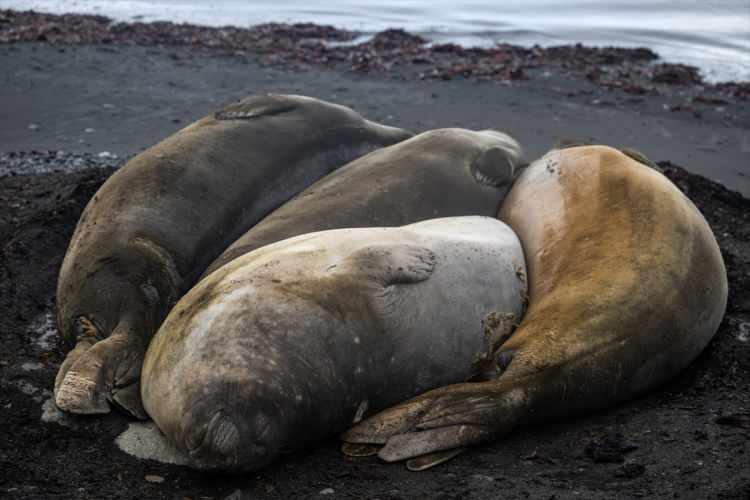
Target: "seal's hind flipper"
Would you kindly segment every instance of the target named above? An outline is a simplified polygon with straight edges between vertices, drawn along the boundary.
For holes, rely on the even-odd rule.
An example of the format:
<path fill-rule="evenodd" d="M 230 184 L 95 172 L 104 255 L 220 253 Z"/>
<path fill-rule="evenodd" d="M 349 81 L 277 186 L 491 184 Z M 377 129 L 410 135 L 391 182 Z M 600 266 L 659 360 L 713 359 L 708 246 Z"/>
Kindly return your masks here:
<path fill-rule="evenodd" d="M 372 444 L 352 443 L 344 442 L 341 447 L 342 454 L 352 457 L 364 457 L 377 455 L 382 446 Z"/>
<path fill-rule="evenodd" d="M 374 245 L 355 252 L 348 257 L 345 268 L 357 272 L 363 273 L 384 287 L 400 284 L 416 283 L 428 279 L 434 270 L 436 263 L 436 256 L 430 249 L 416 244 L 403 243 Z"/>
<path fill-rule="evenodd" d="M 433 390 L 377 414 L 354 426 L 342 436 L 342 440 L 351 443 L 386 444 L 377 455 L 383 460 L 389 462 L 413 459 L 436 453 L 446 453 L 444 457 L 424 458 L 413 463 L 414 467 L 437 465 L 438 461 L 454 451 L 495 439 L 515 427 L 527 413 L 529 401 L 524 389 L 519 383 L 526 385 L 526 381 L 501 379 L 486 382 L 457 384 Z"/>
<path fill-rule="evenodd" d="M 408 470 L 413 471 L 422 471 L 433 467 L 448 461 L 464 452 L 468 448 L 457 448 L 451 450 L 433 453 L 414 458 L 407 461 L 406 465 Z"/>

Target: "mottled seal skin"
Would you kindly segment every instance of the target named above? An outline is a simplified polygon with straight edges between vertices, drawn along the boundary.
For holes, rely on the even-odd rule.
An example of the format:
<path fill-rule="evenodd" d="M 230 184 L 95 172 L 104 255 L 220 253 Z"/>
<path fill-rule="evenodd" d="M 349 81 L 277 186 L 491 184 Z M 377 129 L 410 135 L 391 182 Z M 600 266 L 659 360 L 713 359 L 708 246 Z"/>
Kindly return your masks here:
<path fill-rule="evenodd" d="M 526 291 L 523 251 L 515 234 L 504 223 L 490 217 L 458 217 L 432 220 L 399 228 L 364 228 L 332 230 L 298 236 L 262 248 L 239 257 L 202 280 L 177 303 L 153 339 L 144 361 L 142 390 L 145 409 L 169 440 L 190 454 L 194 467 L 245 470 L 259 468 L 285 451 L 297 449 L 336 434 L 364 416 L 429 389 L 471 378 L 500 333 L 493 330 L 496 318 L 520 318 Z"/>
<path fill-rule="evenodd" d="M 173 304 L 195 283 L 204 270 L 228 245 L 270 211 L 323 176 L 364 153 L 409 138 L 412 133 L 367 121 L 353 110 L 308 97 L 284 95 L 252 96 L 202 119 L 135 157 L 108 179 L 86 207 L 77 226 L 60 271 L 57 295 L 58 322 L 61 333 L 68 343 L 78 342 L 60 369 L 55 384 L 55 401 L 61 409 L 76 413 L 107 413 L 111 401 L 138 417 L 145 417 L 140 401 L 139 377 L 145 346 Z"/>
<path fill-rule="evenodd" d="M 276 210 L 232 244 L 206 271 L 206 275 L 238 257 L 265 245 L 304 233 L 340 228 L 400 226 L 432 218 L 471 215 L 494 216 L 512 181 L 514 173 L 524 162 L 520 145 L 508 135 L 493 130 L 477 131 L 454 128 L 429 131 L 393 146 L 375 151 L 356 160 L 319 181 Z"/>
<path fill-rule="evenodd" d="M 692 362 L 716 332 L 724 313 L 727 299 L 727 272 L 711 229 L 695 206 L 663 175 L 610 147 L 594 146 L 552 151 L 529 166 L 517 179 L 498 216 L 515 230 L 523 245 L 529 276 L 529 307 L 519 327 L 494 355 L 501 375 L 483 382 L 453 385 L 434 390 L 364 421 L 342 436 L 348 442 L 385 444 L 378 456 L 390 462 L 416 457 L 406 464 L 417 470 L 439 462 L 443 456 L 467 446 L 496 438 L 522 424 L 550 421 L 607 407 L 655 388 Z"/>

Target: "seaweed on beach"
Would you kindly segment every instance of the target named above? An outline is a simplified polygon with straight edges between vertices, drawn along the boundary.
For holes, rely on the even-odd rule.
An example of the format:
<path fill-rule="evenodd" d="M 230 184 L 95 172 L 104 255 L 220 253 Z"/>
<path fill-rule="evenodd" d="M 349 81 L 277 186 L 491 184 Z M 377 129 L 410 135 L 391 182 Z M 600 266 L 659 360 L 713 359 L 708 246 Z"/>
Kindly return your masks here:
<path fill-rule="evenodd" d="M 400 29 L 383 30 L 364 40 L 361 33 L 310 23 L 266 23 L 247 28 L 225 26 L 220 28 L 167 22 L 129 23 L 115 22 L 105 16 L 72 14 L 58 15 L 0 9 L 0 43 L 43 41 L 55 44 L 123 44 L 153 46 L 189 46 L 197 49 L 257 53 L 266 64 L 286 64 L 302 68 L 309 66 L 347 67 L 354 72 L 368 73 L 377 72 L 409 78 L 446 80 L 457 79 L 486 80 L 509 83 L 533 78 L 546 68 L 553 68 L 570 78 L 586 79 L 602 87 L 637 95 L 665 93 L 670 87 L 689 88 L 698 102 L 708 103 L 723 95 L 744 99 L 750 97 L 750 82 L 706 84 L 696 67 L 661 62 L 657 65 L 658 55 L 646 48 L 592 47 L 577 44 L 546 47 L 537 46 L 525 47 L 504 43 L 489 47 L 463 47 L 453 43 L 433 44 L 427 39 Z"/>

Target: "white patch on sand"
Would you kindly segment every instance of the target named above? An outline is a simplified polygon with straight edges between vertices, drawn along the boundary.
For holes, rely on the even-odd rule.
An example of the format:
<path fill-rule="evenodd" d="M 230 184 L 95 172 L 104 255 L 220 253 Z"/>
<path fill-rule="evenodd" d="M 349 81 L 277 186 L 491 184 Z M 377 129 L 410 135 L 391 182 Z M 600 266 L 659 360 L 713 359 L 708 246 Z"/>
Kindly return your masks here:
<path fill-rule="evenodd" d="M 176 448 L 166 439 L 153 422 L 136 422 L 129 424 L 128 430 L 126 430 L 116 438 L 115 443 L 122 451 L 140 459 L 148 459 L 170 464 L 185 465 L 189 463 L 189 457 L 184 453 Z"/>
<path fill-rule="evenodd" d="M 19 380 L 14 382 L 14 383 L 23 393 L 28 395 L 33 396 L 40 390 L 38 388 L 29 382 L 24 380 Z"/>
<path fill-rule="evenodd" d="M 19 379 L 19 380 L 10 381 L 10 385 L 17 387 L 20 391 L 29 396 L 31 396 L 32 400 L 38 403 L 41 403 L 45 397 L 51 394 L 49 390 L 42 389 L 36 386 L 28 380 Z"/>
<path fill-rule="evenodd" d="M 73 423 L 68 416 L 57 407 L 52 396 L 42 404 L 42 410 L 41 421 L 48 423 L 55 423 L 67 427 L 73 426 Z"/>
<path fill-rule="evenodd" d="M 30 331 L 36 337 L 35 344 L 45 351 L 51 351 L 55 346 L 55 339 L 58 334 L 55 318 L 51 312 L 45 312 L 34 319 L 30 325 Z"/>
<path fill-rule="evenodd" d="M 740 322 L 739 327 L 739 334 L 737 335 L 737 339 L 742 342 L 747 342 L 750 338 L 750 322 Z"/>

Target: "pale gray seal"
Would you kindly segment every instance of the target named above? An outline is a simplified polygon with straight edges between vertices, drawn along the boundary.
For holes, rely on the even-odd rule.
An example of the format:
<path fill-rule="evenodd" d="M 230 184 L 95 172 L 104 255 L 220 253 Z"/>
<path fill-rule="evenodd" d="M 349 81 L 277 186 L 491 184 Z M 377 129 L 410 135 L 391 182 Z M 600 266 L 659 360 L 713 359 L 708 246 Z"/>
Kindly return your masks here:
<path fill-rule="evenodd" d="M 144 361 L 142 390 L 145 409 L 172 443 L 189 453 L 195 467 L 239 470 L 259 468 L 283 452 L 293 450 L 335 434 L 366 415 L 434 387 L 467 379 L 474 375 L 515 320 L 521 317 L 526 288 L 523 253 L 516 235 L 498 219 L 485 217 L 457 217 L 431 220 L 399 228 L 364 228 L 331 230 L 294 237 L 241 256 L 201 280 L 174 307 L 151 342 Z"/>

